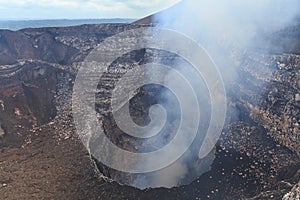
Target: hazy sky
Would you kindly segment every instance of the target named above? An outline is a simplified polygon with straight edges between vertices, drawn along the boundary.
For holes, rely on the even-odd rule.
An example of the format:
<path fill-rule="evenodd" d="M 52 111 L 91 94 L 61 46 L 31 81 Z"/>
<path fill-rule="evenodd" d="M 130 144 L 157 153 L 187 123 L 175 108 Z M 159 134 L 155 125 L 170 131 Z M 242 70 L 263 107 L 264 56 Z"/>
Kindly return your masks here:
<path fill-rule="evenodd" d="M 79 18 L 139 18 L 168 7 L 181 0 L 0 0 L 0 19 L 59 19 L 66 18 L 70 19 Z"/>

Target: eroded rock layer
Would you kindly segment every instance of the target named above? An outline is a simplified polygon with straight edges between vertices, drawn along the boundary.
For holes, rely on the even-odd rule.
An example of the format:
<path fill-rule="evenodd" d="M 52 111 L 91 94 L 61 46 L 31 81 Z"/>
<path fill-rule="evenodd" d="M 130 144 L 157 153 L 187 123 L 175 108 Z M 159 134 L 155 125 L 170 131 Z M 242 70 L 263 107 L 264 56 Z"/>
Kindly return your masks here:
<path fill-rule="evenodd" d="M 297 49 L 292 51 L 276 48 L 273 53 L 252 50 L 248 52 L 233 54 L 240 78 L 231 84 L 228 90 L 229 108 L 227 122 L 216 148 L 215 158 L 210 171 L 188 185 L 170 189 L 150 189 L 142 191 L 126 186 L 122 186 L 102 176 L 102 172 L 106 177 L 114 178 L 121 175 L 117 172 L 97 163 L 90 157 L 77 136 L 72 116 L 71 105 L 72 89 L 78 68 L 88 53 L 107 37 L 132 28 L 140 27 L 140 25 L 111 25 L 86 25 L 77 27 L 29 29 L 14 32 L 8 31 L 0 31 L 0 145 L 0 192 L 7 199 L 27 199 L 56 198 L 60 196 L 64 199 L 210 199 L 282 199 L 285 194 L 292 190 L 285 198 L 294 198 L 297 193 L 297 184 L 300 178 L 300 131 L 300 58 Z M 124 56 L 103 78 L 101 84 L 105 85 L 105 90 L 100 91 L 98 109 L 109 110 L 109 98 L 115 82 L 130 68 L 146 62 L 154 51 L 144 49 Z M 116 130 L 117 135 L 107 131 L 113 141 L 132 151 L 135 147 L 122 132 L 118 130 L 108 112 L 103 120 L 106 130 Z M 138 100 L 144 97 L 155 96 L 155 88 L 140 91 L 132 102 L 132 112 L 142 116 L 147 116 L 147 111 Z M 173 58 L 165 56 L 166 64 L 171 63 Z M 293 38 L 297 38 L 298 29 L 294 29 Z M 26 189 L 27 183 L 31 185 L 31 189 Z"/>

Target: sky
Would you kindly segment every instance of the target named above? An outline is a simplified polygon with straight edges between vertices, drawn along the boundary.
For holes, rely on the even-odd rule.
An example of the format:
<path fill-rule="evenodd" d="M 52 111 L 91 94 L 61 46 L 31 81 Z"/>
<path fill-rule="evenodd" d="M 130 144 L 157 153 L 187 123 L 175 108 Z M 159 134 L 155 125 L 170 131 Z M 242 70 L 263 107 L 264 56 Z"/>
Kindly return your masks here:
<path fill-rule="evenodd" d="M 7 19 L 76 19 L 119 18 L 141 18 L 148 15 L 171 6 L 181 0 L 0 0 L 0 20 Z"/>

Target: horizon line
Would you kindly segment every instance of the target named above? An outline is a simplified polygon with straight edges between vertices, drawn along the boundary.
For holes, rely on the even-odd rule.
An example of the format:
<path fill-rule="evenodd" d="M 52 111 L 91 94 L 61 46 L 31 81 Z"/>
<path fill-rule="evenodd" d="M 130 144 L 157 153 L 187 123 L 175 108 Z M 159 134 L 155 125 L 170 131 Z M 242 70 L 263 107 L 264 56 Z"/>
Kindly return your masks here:
<path fill-rule="evenodd" d="M 141 18 L 126 18 L 118 17 L 110 18 L 106 17 L 108 18 L 0 18 L 0 21 L 38 21 L 51 20 L 55 21 L 56 20 L 119 20 L 117 19 L 126 20 L 136 20 Z"/>

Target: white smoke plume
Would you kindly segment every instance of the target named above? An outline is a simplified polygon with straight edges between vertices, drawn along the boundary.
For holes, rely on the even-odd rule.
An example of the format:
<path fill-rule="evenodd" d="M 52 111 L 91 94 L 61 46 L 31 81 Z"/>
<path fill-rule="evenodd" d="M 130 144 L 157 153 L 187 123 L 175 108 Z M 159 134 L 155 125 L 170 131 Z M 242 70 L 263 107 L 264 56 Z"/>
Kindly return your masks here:
<path fill-rule="evenodd" d="M 288 26 L 293 25 L 299 13 L 300 4 L 300 0 L 228 0 L 224 1 L 216 0 L 184 0 L 174 7 L 154 16 L 154 21 L 157 22 L 156 26 L 160 28 L 165 28 L 177 31 L 187 35 L 195 40 L 206 49 L 216 64 L 223 77 L 226 88 L 228 82 L 233 82 L 238 78 L 236 74 L 236 69 L 233 64 L 234 60 L 230 57 L 231 51 L 244 51 L 259 46 L 263 36 L 268 36 Z M 190 160 L 196 161 L 192 158 L 187 156 L 164 170 L 152 173 L 148 176 L 142 175 L 136 179 L 134 185 L 140 188 L 151 187 L 171 187 L 180 185 L 185 177 L 194 172 L 189 171 L 191 166 Z M 184 74 L 196 87 L 200 80 L 194 80 L 194 75 L 190 75 L 186 71 L 186 66 L 179 61 L 175 66 L 177 70 Z M 212 162 L 214 151 L 207 160 L 199 161 L 204 163 L 201 169 L 195 173 L 201 174 L 207 171 Z M 203 85 L 199 85 L 197 97 L 206 92 Z M 180 88 L 180 83 L 175 79 L 171 79 L 171 83 L 167 83 L 167 85 L 178 85 Z M 161 103 L 166 104 L 166 109 L 172 109 L 172 105 L 168 105 L 168 99 Z M 156 140 L 165 143 L 164 138 L 160 138 Z M 199 149 L 191 147 L 190 151 L 198 151 Z M 268 47 L 262 47 L 268 51 Z M 205 113 L 200 115 L 205 117 Z M 194 145 L 200 147 L 201 144 Z M 139 163 L 145 165 L 148 163 Z"/>

